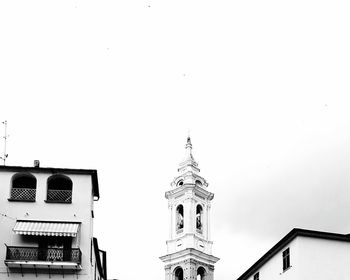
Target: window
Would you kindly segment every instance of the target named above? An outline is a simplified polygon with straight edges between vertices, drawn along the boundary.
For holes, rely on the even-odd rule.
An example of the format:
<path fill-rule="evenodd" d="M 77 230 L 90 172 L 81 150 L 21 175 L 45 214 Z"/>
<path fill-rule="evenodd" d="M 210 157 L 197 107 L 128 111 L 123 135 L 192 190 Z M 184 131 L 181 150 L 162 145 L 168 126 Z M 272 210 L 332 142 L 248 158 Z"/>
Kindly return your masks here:
<path fill-rule="evenodd" d="M 253 280 L 259 280 L 259 272 L 258 272 L 254 274 Z"/>
<path fill-rule="evenodd" d="M 184 224 L 184 220 L 183 222 L 184 217 L 184 213 L 183 204 L 182 206 L 181 204 L 177 206 L 176 211 L 176 228 L 177 232 L 182 231 Z"/>
<path fill-rule="evenodd" d="M 196 228 L 198 231 L 202 231 L 202 217 L 203 209 L 201 205 L 197 205 L 196 210 Z"/>
<path fill-rule="evenodd" d="M 47 198 L 46 202 L 72 203 L 72 184 L 73 186 L 72 180 L 68 177 L 64 175 L 59 174 L 55 174 L 48 178 L 47 185 Z"/>
<path fill-rule="evenodd" d="M 16 173 L 12 178 L 12 184 L 10 197 L 9 201 L 25 201 L 34 202 L 36 197 L 36 187 L 37 181 L 35 177 L 31 174 L 29 173 Z"/>
<path fill-rule="evenodd" d="M 197 180 L 195 182 L 196 187 L 197 186 L 202 187 L 202 185 L 203 185 L 201 181 Z"/>
<path fill-rule="evenodd" d="M 290 266 L 290 252 L 288 247 L 287 249 L 282 252 L 283 260 L 283 271 L 289 268 Z"/>

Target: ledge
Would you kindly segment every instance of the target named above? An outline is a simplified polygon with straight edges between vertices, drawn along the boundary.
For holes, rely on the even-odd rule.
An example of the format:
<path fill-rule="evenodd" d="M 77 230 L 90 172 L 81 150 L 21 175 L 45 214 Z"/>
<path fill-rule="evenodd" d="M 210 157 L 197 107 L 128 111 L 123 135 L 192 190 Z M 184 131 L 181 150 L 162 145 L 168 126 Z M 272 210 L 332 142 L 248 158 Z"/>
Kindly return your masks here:
<path fill-rule="evenodd" d="M 16 199 L 8 198 L 8 201 L 15 202 L 34 202 L 37 200 L 22 200 Z"/>
<path fill-rule="evenodd" d="M 290 266 L 283 270 L 282 273 L 279 274 L 281 274 L 286 272 L 290 269 L 292 268 L 291 264 Z"/>
<path fill-rule="evenodd" d="M 71 202 L 61 201 L 57 201 L 47 200 L 43 200 L 47 203 L 55 203 L 66 204 L 70 204 L 73 202 L 69 201 Z"/>
<path fill-rule="evenodd" d="M 71 269 L 69 270 L 77 269 L 81 271 L 82 267 L 80 263 L 70 262 L 40 261 L 15 261 L 5 260 L 4 263 L 10 268 L 30 268 L 45 269 L 49 268 L 53 269 L 57 268 L 58 269 Z"/>

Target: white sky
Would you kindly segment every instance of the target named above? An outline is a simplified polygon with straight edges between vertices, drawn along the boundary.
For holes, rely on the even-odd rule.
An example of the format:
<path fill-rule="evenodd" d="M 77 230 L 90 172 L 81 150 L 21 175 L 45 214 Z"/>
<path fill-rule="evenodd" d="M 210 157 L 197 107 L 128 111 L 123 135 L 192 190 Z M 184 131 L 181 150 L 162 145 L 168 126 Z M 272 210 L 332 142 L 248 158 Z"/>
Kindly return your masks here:
<path fill-rule="evenodd" d="M 191 130 L 193 153 L 215 197 L 212 206 L 212 229 L 214 254 L 222 259 L 216 265 L 215 280 L 236 279 L 265 252 L 294 227 L 345 233 L 350 233 L 350 116 L 349 112 L 350 98 L 350 1 L 303 1 L 168 0 L 70 1 L 12 1 L 0 1 L 0 119 L 9 122 L 8 165 L 32 166 L 34 159 L 40 159 L 42 167 L 93 168 L 98 169 L 101 198 L 96 204 L 95 236 L 99 238 L 100 247 L 108 252 L 108 277 L 122 280 L 143 279 L 164 279 L 163 263 L 157 258 L 166 253 L 165 241 L 168 236 L 167 202 L 164 196 L 183 156 L 187 132 Z"/>

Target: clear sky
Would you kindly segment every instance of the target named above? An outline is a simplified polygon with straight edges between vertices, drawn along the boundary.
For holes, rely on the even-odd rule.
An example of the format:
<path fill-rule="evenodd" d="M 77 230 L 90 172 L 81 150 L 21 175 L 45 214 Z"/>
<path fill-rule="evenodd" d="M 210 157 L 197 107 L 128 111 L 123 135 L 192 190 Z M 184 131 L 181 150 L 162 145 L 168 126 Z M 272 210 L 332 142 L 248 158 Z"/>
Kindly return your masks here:
<path fill-rule="evenodd" d="M 98 170 L 101 198 L 96 204 L 94 231 L 101 248 L 108 251 L 108 277 L 122 280 L 145 279 L 164 279 L 163 263 L 157 258 L 166 253 L 165 241 L 168 236 L 167 202 L 164 196 L 177 172 L 177 167 L 183 156 L 187 134 L 190 129 L 194 156 L 215 197 L 212 204 L 212 223 L 213 253 L 222 259 L 216 265 L 215 276 L 216 280 L 235 279 L 281 238 L 295 227 L 343 233 L 350 233 L 350 98 L 350 1 L 297 0 L 293 1 L 180 0 L 56 1 L 0 1 L 0 120 L 8 120 L 8 165 L 32 166 L 34 159 L 40 159 L 42 167 L 93 168 Z"/>

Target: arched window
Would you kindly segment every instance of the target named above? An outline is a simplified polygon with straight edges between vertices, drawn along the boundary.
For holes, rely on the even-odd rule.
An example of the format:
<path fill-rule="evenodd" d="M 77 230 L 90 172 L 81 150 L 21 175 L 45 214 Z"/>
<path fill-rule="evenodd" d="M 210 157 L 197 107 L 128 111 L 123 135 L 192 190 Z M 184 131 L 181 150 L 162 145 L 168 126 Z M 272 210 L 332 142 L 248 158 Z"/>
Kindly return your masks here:
<path fill-rule="evenodd" d="M 47 181 L 47 202 L 71 203 L 72 199 L 72 184 L 73 186 L 72 180 L 68 177 L 64 175 L 60 174 L 57 174 L 50 176 Z"/>
<path fill-rule="evenodd" d="M 17 201 L 35 201 L 36 195 L 36 187 L 37 181 L 35 177 L 31 174 L 29 173 L 16 173 L 12 178 L 12 183 L 10 199 L 8 200 Z"/>
<path fill-rule="evenodd" d="M 183 204 L 182 206 L 181 204 L 177 206 L 176 211 L 176 230 L 178 231 L 183 229 L 184 225 L 184 211 Z"/>
<path fill-rule="evenodd" d="M 184 185 L 183 184 L 183 180 L 181 180 L 177 182 L 177 187 Z"/>
<path fill-rule="evenodd" d="M 198 231 L 202 231 L 202 222 L 203 210 L 202 206 L 198 204 L 196 208 L 196 228 Z"/>
<path fill-rule="evenodd" d="M 183 280 L 183 269 L 181 267 L 177 267 L 174 271 L 174 280 Z"/>
<path fill-rule="evenodd" d="M 195 183 L 196 186 L 202 187 L 203 184 L 202 183 L 200 180 L 196 180 Z"/>
<path fill-rule="evenodd" d="M 197 280 L 205 280 L 206 271 L 205 270 L 203 267 L 199 267 L 197 270 Z"/>

